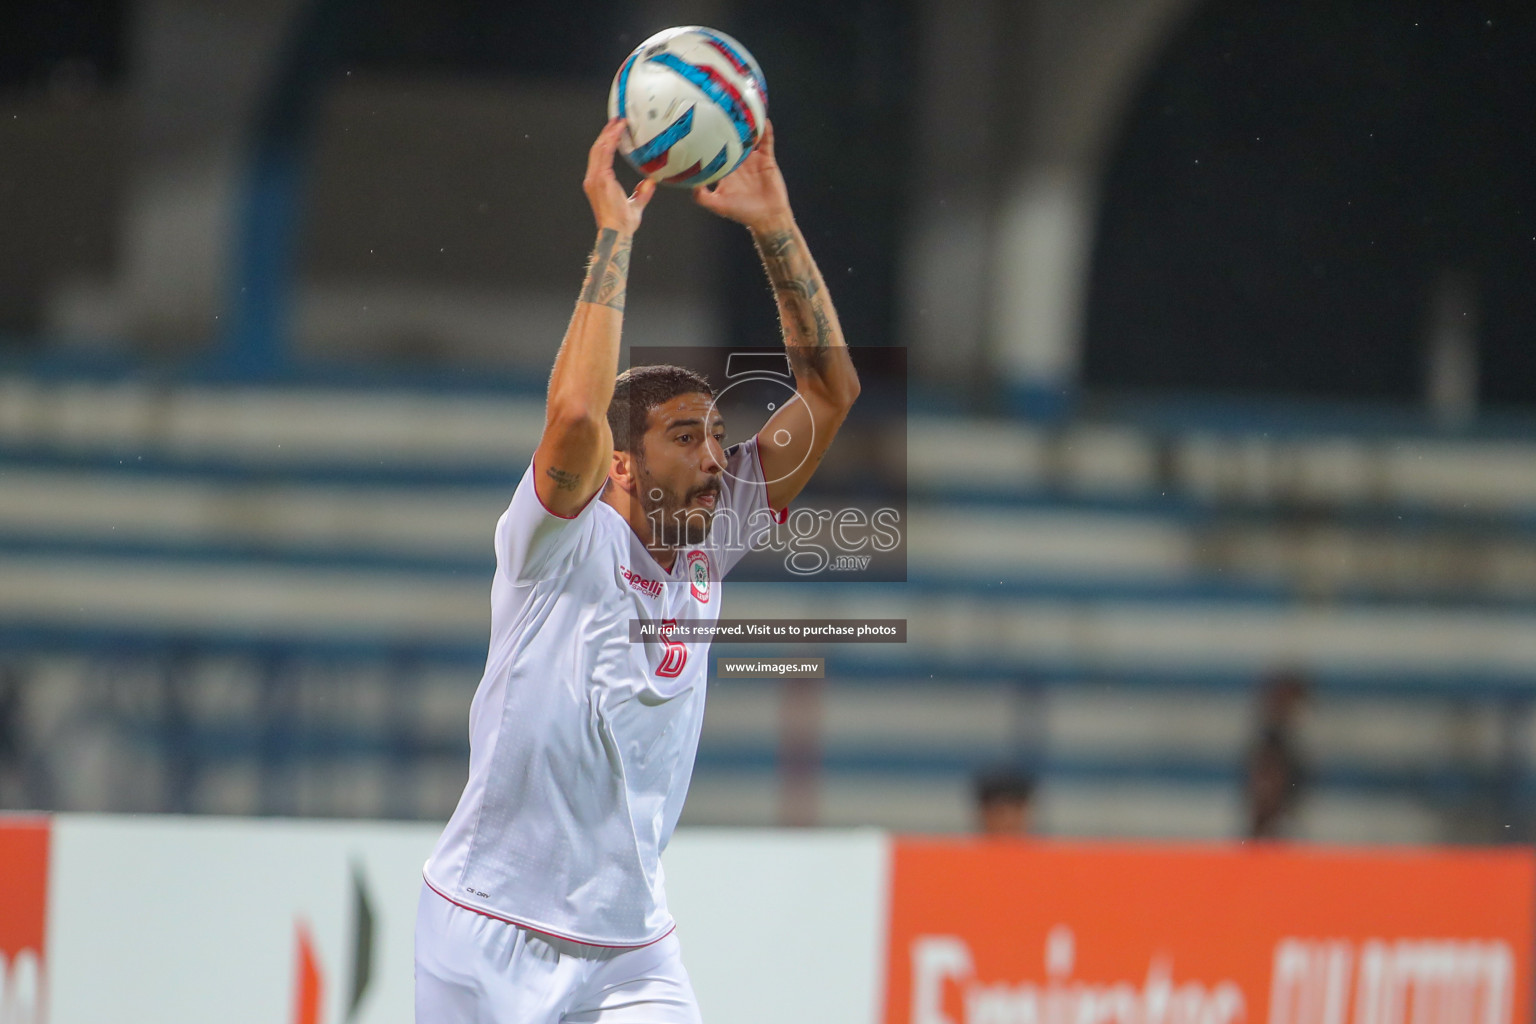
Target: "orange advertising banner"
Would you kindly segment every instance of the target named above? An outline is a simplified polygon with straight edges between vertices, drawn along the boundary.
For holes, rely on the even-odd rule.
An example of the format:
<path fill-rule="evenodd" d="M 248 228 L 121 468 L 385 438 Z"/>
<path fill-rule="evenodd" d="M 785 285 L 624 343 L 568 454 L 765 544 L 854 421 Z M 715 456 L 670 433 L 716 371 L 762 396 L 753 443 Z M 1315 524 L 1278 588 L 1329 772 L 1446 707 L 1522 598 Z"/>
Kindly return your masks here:
<path fill-rule="evenodd" d="M 885 1016 L 887 1024 L 1525 1024 L 1531 1020 L 1531 967 L 1536 926 L 1536 851 L 1521 847 L 1486 850 L 1347 850 L 1269 845 L 1232 847 L 903 839 L 894 843 Z"/>
<path fill-rule="evenodd" d="M 46 986 L 44 959 L 46 944 L 50 824 L 46 818 L 0 816 L 0 1021 L 28 1024 L 42 1021 Z"/>

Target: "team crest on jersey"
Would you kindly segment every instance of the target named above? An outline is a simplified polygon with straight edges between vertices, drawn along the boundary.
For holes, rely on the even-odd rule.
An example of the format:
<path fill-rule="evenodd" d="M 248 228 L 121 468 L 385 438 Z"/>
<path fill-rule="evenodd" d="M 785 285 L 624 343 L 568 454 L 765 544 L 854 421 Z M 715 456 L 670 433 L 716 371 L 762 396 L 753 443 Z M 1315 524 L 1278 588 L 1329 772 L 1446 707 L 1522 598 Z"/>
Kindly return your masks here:
<path fill-rule="evenodd" d="M 687 553 L 686 557 L 688 565 L 691 594 L 702 603 L 708 603 L 710 594 L 711 575 L 709 559 L 707 553 L 701 550 L 696 549 Z"/>

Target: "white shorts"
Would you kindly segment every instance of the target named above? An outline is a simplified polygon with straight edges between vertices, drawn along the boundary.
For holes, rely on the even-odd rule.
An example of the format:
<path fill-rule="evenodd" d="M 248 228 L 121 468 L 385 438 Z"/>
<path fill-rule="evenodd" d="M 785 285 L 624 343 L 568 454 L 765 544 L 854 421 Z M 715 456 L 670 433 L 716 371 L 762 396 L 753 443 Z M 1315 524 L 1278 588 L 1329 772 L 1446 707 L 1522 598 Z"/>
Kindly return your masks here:
<path fill-rule="evenodd" d="M 612 948 L 586 945 L 535 932 L 452 904 L 424 883 L 419 898 L 415 937 L 415 1017 L 417 1024 L 702 1024 L 696 998 L 682 962 L 676 932 L 643 947 Z"/>

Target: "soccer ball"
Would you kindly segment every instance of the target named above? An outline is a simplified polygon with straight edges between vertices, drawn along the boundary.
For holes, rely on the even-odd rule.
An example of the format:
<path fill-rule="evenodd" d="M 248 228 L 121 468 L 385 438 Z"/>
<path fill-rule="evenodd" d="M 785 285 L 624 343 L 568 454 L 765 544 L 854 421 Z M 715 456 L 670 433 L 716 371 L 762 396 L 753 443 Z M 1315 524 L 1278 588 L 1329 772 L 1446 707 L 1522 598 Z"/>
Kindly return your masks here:
<path fill-rule="evenodd" d="M 669 28 L 645 40 L 625 61 L 612 82 L 608 106 L 609 117 L 623 116 L 628 122 L 619 150 L 642 175 L 666 185 L 690 187 L 714 183 L 734 170 L 754 148 L 766 123 L 767 91 L 762 71 L 753 56 L 732 37 L 701 25 Z"/>

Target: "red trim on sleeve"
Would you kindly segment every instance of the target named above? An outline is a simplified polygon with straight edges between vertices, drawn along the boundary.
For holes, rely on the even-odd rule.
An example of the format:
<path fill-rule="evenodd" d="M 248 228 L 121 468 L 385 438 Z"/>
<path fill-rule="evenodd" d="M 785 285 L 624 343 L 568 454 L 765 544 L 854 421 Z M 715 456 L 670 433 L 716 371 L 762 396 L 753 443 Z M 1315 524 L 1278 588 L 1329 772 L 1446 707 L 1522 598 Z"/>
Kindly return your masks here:
<path fill-rule="evenodd" d="M 787 505 L 781 510 L 775 511 L 767 499 L 767 488 L 766 473 L 762 464 L 760 435 L 754 435 L 753 439 L 754 445 L 754 452 L 759 468 L 759 473 L 764 483 L 765 503 L 775 523 L 782 525 L 786 522 L 789 509 Z"/>
<path fill-rule="evenodd" d="M 536 454 L 531 461 L 534 473 L 533 490 L 536 498 L 545 512 L 552 516 L 565 520 L 572 520 L 578 517 L 585 509 L 604 489 L 601 484 L 598 488 L 576 512 L 570 515 L 562 515 L 551 510 L 543 501 L 537 490 L 537 482 L 538 476 L 536 458 Z"/>

